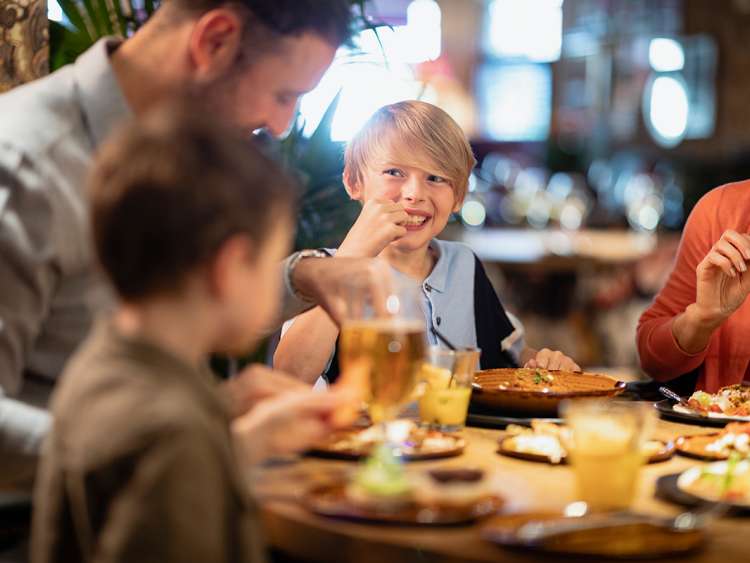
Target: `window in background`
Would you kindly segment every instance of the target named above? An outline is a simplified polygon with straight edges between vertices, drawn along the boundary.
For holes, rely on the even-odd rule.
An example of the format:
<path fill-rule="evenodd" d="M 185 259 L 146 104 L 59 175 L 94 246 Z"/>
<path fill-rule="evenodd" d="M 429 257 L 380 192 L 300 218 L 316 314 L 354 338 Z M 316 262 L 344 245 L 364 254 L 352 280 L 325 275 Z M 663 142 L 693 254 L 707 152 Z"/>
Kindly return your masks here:
<path fill-rule="evenodd" d="M 482 110 L 484 123 L 484 132 L 490 139 L 515 142 L 544 140 L 548 135 L 551 115 L 552 97 L 552 81 L 550 65 L 518 63 L 520 64 L 495 64 L 485 65 L 480 69 L 477 82 L 480 106 Z"/>
<path fill-rule="evenodd" d="M 517 142 L 545 140 L 548 136 L 552 109 L 552 75 L 550 63 L 559 60 L 562 46 L 563 0 L 492 0 L 487 3 L 484 54 L 477 73 L 476 92 L 480 108 L 482 133 L 488 140 Z"/>
<path fill-rule="evenodd" d="M 715 75 L 717 52 L 715 42 L 710 36 L 699 36 L 675 38 L 663 37 L 650 39 L 648 54 L 650 73 L 645 85 L 643 95 L 643 116 L 648 130 L 654 140 L 660 145 L 668 148 L 676 146 L 684 139 L 707 138 L 712 134 L 715 126 Z"/>
<path fill-rule="evenodd" d="M 406 25 L 381 26 L 377 28 L 377 36 L 371 29 L 361 33 L 354 40 L 354 48 L 341 48 L 332 66 L 324 76 L 317 88 L 302 98 L 300 105 L 300 113 L 305 125 L 305 134 L 311 134 L 317 127 L 324 113 L 337 93 L 341 92 L 338 107 L 333 118 L 331 136 L 333 141 L 347 141 L 358 131 L 369 117 L 381 106 L 403 100 L 420 98 L 430 102 L 430 92 L 425 90 L 422 83 L 416 80 L 412 65 L 439 58 L 441 50 L 441 12 L 436 0 L 414 0 L 406 7 Z M 388 4 L 382 0 L 380 4 Z"/>
<path fill-rule="evenodd" d="M 487 12 L 489 31 L 486 36 L 486 51 L 499 58 L 516 58 L 536 62 L 552 62 L 559 59 L 562 45 L 562 0 L 492 0 L 488 6 Z"/>

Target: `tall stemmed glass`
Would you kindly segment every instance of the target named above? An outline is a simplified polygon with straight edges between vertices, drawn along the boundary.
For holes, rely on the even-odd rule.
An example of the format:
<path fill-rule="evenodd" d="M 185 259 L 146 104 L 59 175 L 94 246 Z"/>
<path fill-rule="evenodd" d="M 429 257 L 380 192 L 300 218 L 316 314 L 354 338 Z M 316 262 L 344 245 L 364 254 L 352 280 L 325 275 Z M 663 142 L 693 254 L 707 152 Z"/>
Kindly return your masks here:
<path fill-rule="evenodd" d="M 342 376 L 362 383 L 370 417 L 374 423 L 380 425 L 383 439 L 388 436 L 388 424 L 394 420 L 411 397 L 424 359 L 426 350 L 425 319 L 419 285 L 394 274 L 388 290 L 377 296 L 364 292 L 353 286 L 348 294 L 347 311 L 342 327 L 339 348 L 339 356 Z"/>

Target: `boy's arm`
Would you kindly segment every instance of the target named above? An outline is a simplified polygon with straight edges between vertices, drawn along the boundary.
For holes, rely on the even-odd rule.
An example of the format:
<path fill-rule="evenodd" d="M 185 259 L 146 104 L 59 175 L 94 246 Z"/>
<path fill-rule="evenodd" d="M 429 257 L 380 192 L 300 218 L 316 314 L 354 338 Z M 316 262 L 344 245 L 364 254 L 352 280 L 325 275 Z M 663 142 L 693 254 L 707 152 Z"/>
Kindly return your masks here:
<path fill-rule="evenodd" d="M 339 328 L 319 306 L 296 318 L 288 329 L 283 333 L 278 346 L 274 355 L 274 368 L 290 373 L 307 382 L 312 383 L 323 373 L 333 353 Z"/>
<path fill-rule="evenodd" d="M 312 382 L 322 373 L 333 353 L 338 332 L 338 328 L 329 315 L 320 307 L 316 308 L 297 317 L 290 328 L 283 334 L 274 356 L 274 367 L 296 375 L 305 381 Z M 360 214 L 336 253 L 336 257 L 324 259 L 319 265 L 329 266 L 345 262 L 370 264 L 369 276 L 381 282 L 381 291 L 385 284 L 383 269 L 373 265 L 372 261 L 388 244 L 407 233 L 403 224 L 408 218 L 403 206 L 386 201 L 370 200 L 365 203 Z M 347 276 L 341 278 L 340 290 L 357 280 L 357 273 L 353 271 Z M 341 321 L 341 312 L 331 311 L 330 307 L 325 308 Z M 299 279 L 290 279 L 290 286 L 299 287 Z M 327 284 L 327 293 L 331 293 L 335 284 Z M 298 263 L 308 262 L 308 266 L 314 265 L 313 259 Z"/>

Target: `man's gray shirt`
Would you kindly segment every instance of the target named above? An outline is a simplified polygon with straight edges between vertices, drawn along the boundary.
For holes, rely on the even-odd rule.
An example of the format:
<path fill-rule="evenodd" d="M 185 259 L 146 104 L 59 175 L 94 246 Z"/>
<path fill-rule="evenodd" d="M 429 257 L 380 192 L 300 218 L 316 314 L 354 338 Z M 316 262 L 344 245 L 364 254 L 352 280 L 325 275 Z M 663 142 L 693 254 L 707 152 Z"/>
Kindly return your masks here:
<path fill-rule="evenodd" d="M 49 422 L 44 408 L 55 379 L 73 350 L 83 339 L 91 324 L 92 310 L 106 302 L 106 290 L 96 277 L 88 226 L 86 178 L 95 149 L 119 122 L 129 117 L 130 112 L 109 63 L 108 52 L 114 42 L 102 40 L 81 56 L 75 64 L 67 66 L 47 77 L 17 88 L 0 97 L 0 460 L 0 483 L 25 479 L 33 469 L 35 455 Z"/>
<path fill-rule="evenodd" d="M 109 54 L 119 43 L 114 39 L 102 39 L 75 62 L 48 76 L 0 95 L 0 485 L 29 480 L 33 476 L 39 445 L 50 424 L 46 406 L 53 385 L 68 358 L 89 330 L 95 313 L 111 302 L 105 283 L 97 276 L 89 233 L 86 179 L 96 149 L 118 124 L 132 115 L 109 62 Z M 305 305 L 286 294 L 287 316 L 298 313 Z"/>

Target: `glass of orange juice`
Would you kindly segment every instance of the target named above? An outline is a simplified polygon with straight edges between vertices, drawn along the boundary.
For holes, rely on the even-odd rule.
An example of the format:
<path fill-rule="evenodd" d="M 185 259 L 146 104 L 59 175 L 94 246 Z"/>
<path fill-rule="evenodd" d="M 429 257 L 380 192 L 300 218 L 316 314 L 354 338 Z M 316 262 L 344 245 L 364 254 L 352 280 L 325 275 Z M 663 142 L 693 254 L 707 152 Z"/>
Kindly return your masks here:
<path fill-rule="evenodd" d="M 453 432 L 462 429 L 465 424 L 471 392 L 473 377 L 479 362 L 480 350 L 476 348 L 456 350 L 448 350 L 437 347 L 430 347 L 427 351 L 427 358 L 419 374 L 421 392 L 419 398 L 419 413 L 422 424 L 443 431 Z"/>
<path fill-rule="evenodd" d="M 580 399 L 564 403 L 561 408 L 570 431 L 565 445 L 576 477 L 579 499 L 587 503 L 589 511 L 623 510 L 629 507 L 637 491 L 640 469 L 645 461 L 643 444 L 647 439 L 653 425 L 653 410 L 643 403 L 618 401 L 605 401 Z"/>

